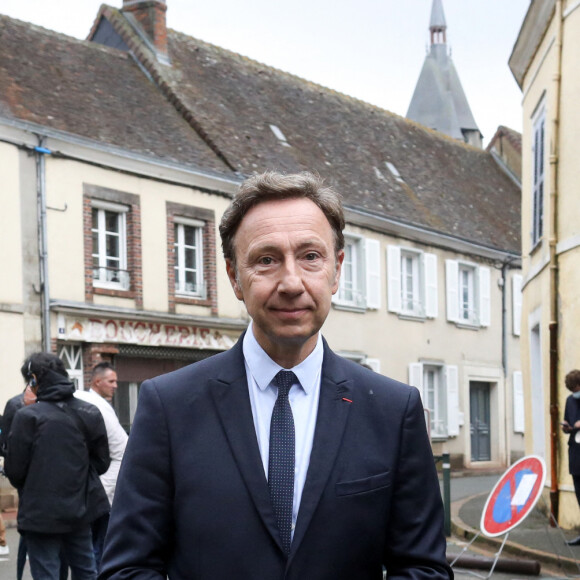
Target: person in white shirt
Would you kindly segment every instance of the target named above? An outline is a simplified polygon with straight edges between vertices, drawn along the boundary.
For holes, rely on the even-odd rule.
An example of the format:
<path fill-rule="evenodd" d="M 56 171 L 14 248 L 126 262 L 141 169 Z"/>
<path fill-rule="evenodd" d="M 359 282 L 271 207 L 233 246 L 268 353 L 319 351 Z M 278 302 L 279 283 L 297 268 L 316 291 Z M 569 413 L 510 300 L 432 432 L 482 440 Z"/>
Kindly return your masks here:
<path fill-rule="evenodd" d="M 91 387 L 89 391 L 76 391 L 75 396 L 96 406 L 102 414 L 107 433 L 111 462 L 109 468 L 100 478 L 110 503 L 112 505 L 119 470 L 127 442 L 128 436 L 119 421 L 111 403 L 117 387 L 117 375 L 113 366 L 108 362 L 100 362 L 92 369 L 91 380 Z M 109 519 L 109 512 L 95 521 L 92 526 L 93 542 L 96 563 L 99 570 L 103 547 Z"/>

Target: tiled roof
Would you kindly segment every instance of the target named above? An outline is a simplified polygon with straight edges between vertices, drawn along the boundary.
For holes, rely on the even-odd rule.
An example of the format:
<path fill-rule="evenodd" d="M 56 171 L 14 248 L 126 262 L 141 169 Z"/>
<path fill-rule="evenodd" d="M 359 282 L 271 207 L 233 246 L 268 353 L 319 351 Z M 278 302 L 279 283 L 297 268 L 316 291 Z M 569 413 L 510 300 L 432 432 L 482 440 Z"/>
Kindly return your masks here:
<path fill-rule="evenodd" d="M 491 155 L 386 111 L 174 31 L 168 31 L 170 66 L 157 63 L 139 36 L 131 33 L 121 12 L 104 5 L 99 15 L 105 15 L 149 75 L 144 74 L 127 53 L 84 41 L 79 41 L 0 16 L 0 115 L 31 121 L 128 149 L 211 171 L 228 172 L 228 166 L 245 175 L 269 169 L 291 172 L 303 170 L 316 171 L 343 194 L 346 204 L 383 216 L 511 252 L 520 252 L 520 191 L 498 167 Z"/>
<path fill-rule="evenodd" d="M 487 151 L 491 151 L 497 139 L 505 137 L 515 149 L 515 150 L 521 154 L 522 146 L 522 134 L 506 126 L 500 125 L 486 148 Z"/>
<path fill-rule="evenodd" d="M 307 169 L 316 171 L 341 191 L 347 204 L 493 247 L 520 252 L 520 191 L 499 168 L 489 153 L 469 146 L 386 111 L 177 32 L 169 31 L 169 52 L 173 67 L 161 67 L 168 84 L 230 162 L 243 174 L 270 169 L 290 172 Z M 270 125 L 276 126 L 286 138 L 286 144 L 276 136 Z M 388 162 L 400 173 L 400 180 L 389 170 Z"/>
<path fill-rule="evenodd" d="M 86 41 L 81 41 L 26 23 L 0 15 L 0 116 L 30 122 L 143 154 L 213 172 L 231 173 L 209 148 L 203 140 L 193 133 L 180 114 L 170 106 L 153 82 L 146 77 L 128 53 Z"/>

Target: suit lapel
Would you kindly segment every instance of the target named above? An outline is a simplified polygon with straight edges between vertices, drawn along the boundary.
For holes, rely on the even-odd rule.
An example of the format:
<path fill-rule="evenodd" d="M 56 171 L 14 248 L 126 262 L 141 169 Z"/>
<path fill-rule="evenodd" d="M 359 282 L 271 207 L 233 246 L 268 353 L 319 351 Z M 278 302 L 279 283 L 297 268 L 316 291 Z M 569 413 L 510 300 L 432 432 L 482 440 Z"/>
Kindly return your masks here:
<path fill-rule="evenodd" d="M 236 372 L 225 371 L 221 378 L 209 381 L 210 390 L 219 417 L 240 472 L 260 516 L 276 542 L 282 549 L 277 526 L 272 508 L 267 482 L 257 440 L 249 397 L 245 367 L 241 346 L 242 337 L 231 352 L 233 358 L 239 355 L 233 365 L 228 365 L 227 369 L 237 369 Z"/>
<path fill-rule="evenodd" d="M 307 476 L 303 491 L 288 565 L 302 540 L 323 492 L 326 486 L 339 451 L 348 416 L 351 403 L 342 399 L 349 399 L 352 382 L 339 377 L 341 373 L 337 372 L 340 359 L 330 351 L 325 341 L 325 357 L 323 365 L 319 404 L 317 420 Z"/>

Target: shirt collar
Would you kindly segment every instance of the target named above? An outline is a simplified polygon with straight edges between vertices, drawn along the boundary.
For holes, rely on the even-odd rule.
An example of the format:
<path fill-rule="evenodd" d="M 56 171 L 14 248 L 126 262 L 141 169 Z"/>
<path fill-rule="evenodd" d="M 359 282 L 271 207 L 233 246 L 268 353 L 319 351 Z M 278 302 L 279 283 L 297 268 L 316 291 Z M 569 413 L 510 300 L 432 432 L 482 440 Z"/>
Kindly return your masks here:
<path fill-rule="evenodd" d="M 243 351 L 245 360 L 251 374 L 259 389 L 264 391 L 272 382 L 276 374 L 283 368 L 270 358 L 268 355 L 258 343 L 253 333 L 253 323 L 251 322 L 244 337 L 243 344 Z M 296 366 L 288 370 L 292 370 L 296 375 L 302 387 L 307 395 L 311 393 L 315 387 L 320 374 L 323 358 L 323 346 L 321 334 L 319 332 L 316 345 L 313 351 L 306 359 Z"/>

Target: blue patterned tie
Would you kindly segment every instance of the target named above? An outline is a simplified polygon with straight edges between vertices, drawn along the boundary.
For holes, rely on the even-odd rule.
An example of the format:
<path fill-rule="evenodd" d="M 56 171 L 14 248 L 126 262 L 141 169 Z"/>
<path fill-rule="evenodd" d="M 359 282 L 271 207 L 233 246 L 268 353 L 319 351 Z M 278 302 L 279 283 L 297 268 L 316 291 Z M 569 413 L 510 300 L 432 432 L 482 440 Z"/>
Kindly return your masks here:
<path fill-rule="evenodd" d="M 288 398 L 288 394 L 292 384 L 298 383 L 298 379 L 292 371 L 281 370 L 275 377 L 275 381 L 278 386 L 278 396 L 273 409 L 270 430 L 268 482 L 271 499 L 283 546 L 286 554 L 290 553 L 294 488 L 295 454 L 295 430 L 292 412 Z"/>

